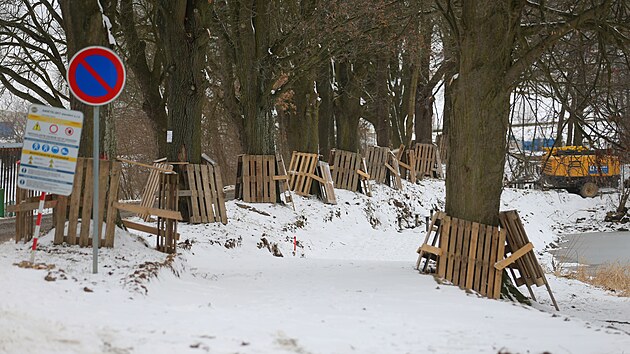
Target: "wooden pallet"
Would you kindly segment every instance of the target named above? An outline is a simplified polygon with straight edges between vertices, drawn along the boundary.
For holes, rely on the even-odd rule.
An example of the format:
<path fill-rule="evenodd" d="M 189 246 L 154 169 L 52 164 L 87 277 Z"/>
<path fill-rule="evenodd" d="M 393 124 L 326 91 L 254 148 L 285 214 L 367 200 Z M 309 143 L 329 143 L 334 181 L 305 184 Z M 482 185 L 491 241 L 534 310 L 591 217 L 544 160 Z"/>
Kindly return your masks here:
<path fill-rule="evenodd" d="M 386 165 L 389 162 L 390 152 L 389 148 L 385 147 L 371 146 L 367 148 L 366 158 L 367 170 L 370 176 L 370 179 L 380 184 L 385 184 L 388 170 L 387 171 Z"/>
<path fill-rule="evenodd" d="M 435 144 L 418 144 L 413 147 L 415 163 L 410 162 L 410 166 L 414 169 L 418 178 L 421 178 L 425 176 L 437 178 L 443 178 L 443 174 L 442 165 L 439 153 L 439 150 Z"/>
<path fill-rule="evenodd" d="M 414 167 L 416 163 L 415 152 L 413 149 L 405 153 L 405 145 L 400 144 L 402 145 L 397 149 L 395 154 L 395 158 L 398 162 L 400 175 L 402 179 L 408 180 L 412 183 L 415 184 L 417 180 L 417 174 Z M 403 157 L 407 158 L 403 161 Z"/>
<path fill-rule="evenodd" d="M 16 187 L 15 196 L 16 200 L 16 204 L 8 206 L 6 210 L 15 213 L 15 237 L 16 243 L 29 241 L 33 238 L 34 228 L 34 211 L 38 209 L 39 205 L 39 193 L 32 190 L 24 189 L 17 187 L 17 183 L 15 183 Z M 44 208 L 49 208 L 54 206 L 57 202 L 52 200 L 52 196 L 47 196 L 45 203 Z"/>
<path fill-rule="evenodd" d="M 218 166 L 208 163 L 206 164 L 189 164 L 180 166 L 180 169 L 183 174 L 184 186 L 184 190 L 179 191 L 178 196 L 185 199 L 188 209 L 189 216 L 188 221 L 193 224 L 198 223 L 207 223 L 220 222 L 224 224 L 228 222 L 220 170 Z M 164 179 L 165 173 L 162 173 L 160 178 Z"/>
<path fill-rule="evenodd" d="M 150 173 L 144 188 L 140 204 L 142 206 L 151 208 L 157 205 L 156 194 L 159 187 L 159 179 L 161 173 L 173 171 L 173 165 L 167 162 L 166 158 L 155 160 L 152 166 L 146 165 L 142 165 L 150 169 Z M 139 214 L 137 215 L 145 221 L 150 221 L 150 215 L 146 214 Z M 131 163 L 131 161 L 118 159 L 126 163 Z"/>
<path fill-rule="evenodd" d="M 354 192 L 360 191 L 371 197 L 371 191 L 369 184 L 370 175 L 366 172 L 367 167 L 360 154 L 342 150 L 333 149 L 330 153 L 330 157 L 329 161 L 331 162 L 330 168 L 332 173 L 332 178 L 334 182 L 335 188 L 350 190 Z"/>
<path fill-rule="evenodd" d="M 157 227 L 133 222 L 127 220 L 123 220 L 123 225 L 128 228 L 157 235 L 156 249 L 166 253 L 175 253 L 180 234 L 177 231 L 177 222 L 183 219 L 181 214 L 178 210 L 178 200 L 179 178 L 177 173 L 173 172 L 166 172 L 161 174 L 158 181 L 157 202 L 157 208 L 116 202 L 112 205 L 117 209 L 135 213 L 141 213 L 157 217 Z"/>
<path fill-rule="evenodd" d="M 334 189 L 334 184 L 331 173 L 328 163 L 323 161 L 319 161 L 318 166 L 316 171 L 317 175 L 320 179 L 317 179 L 319 183 L 320 198 L 326 203 L 336 205 L 337 203 L 335 194 Z"/>
<path fill-rule="evenodd" d="M 319 158 L 318 154 L 297 152 L 293 151 L 288 173 L 289 175 L 289 185 L 291 190 L 297 194 L 303 196 L 307 196 L 311 195 L 311 186 L 315 175 L 315 171 L 318 165 Z"/>
<path fill-rule="evenodd" d="M 441 278 L 445 279 L 460 287 L 476 291 L 482 295 L 491 298 L 498 299 L 501 292 L 503 259 L 505 246 L 506 230 L 500 228 L 451 217 L 441 212 L 435 214 L 430 228 L 423 243 L 418 250 L 419 256 L 418 267 L 422 258 L 428 258 L 429 253 L 437 257 L 437 275 Z M 439 219 L 439 228 L 435 226 Z"/>
<path fill-rule="evenodd" d="M 509 254 L 506 260 L 507 266 L 517 286 L 526 285 L 530 295 L 535 302 L 536 298 L 531 288 L 533 285 L 538 286 L 545 285 L 556 310 L 560 310 L 559 309 L 543 270 L 538 261 L 533 251 L 533 245 L 529 240 L 521 220 L 516 210 L 500 212 L 500 218 L 501 226 L 507 230 L 507 240 L 506 255 Z"/>
<path fill-rule="evenodd" d="M 273 177 L 276 175 L 276 159 L 275 155 L 239 155 L 237 165 L 237 179 L 235 188 L 236 198 L 241 199 L 246 202 L 255 203 L 276 203 L 278 197 L 278 193 L 276 189 L 276 182 Z"/>
<path fill-rule="evenodd" d="M 389 162 L 384 165 L 388 170 L 387 178 L 386 181 L 389 186 L 397 190 L 402 190 L 403 188 L 402 182 L 400 165 L 398 160 L 395 155 L 391 152 L 389 152 Z"/>
<path fill-rule="evenodd" d="M 278 179 L 278 186 L 280 190 L 280 194 L 284 199 L 285 204 L 291 203 L 295 211 L 295 206 L 292 198 L 291 189 L 289 183 L 289 178 L 283 158 L 281 154 L 277 153 L 276 155 L 277 169 L 280 179 Z"/>
<path fill-rule="evenodd" d="M 54 221 L 55 229 L 54 244 L 66 243 L 72 245 L 78 244 L 83 247 L 91 246 L 92 242 L 89 230 L 92 224 L 93 190 L 93 159 L 85 158 L 78 158 L 72 193 L 68 196 L 58 196 Z M 98 230 L 99 247 L 114 247 L 114 243 L 117 213 L 114 205 L 118 200 L 118 194 L 121 166 L 119 161 L 99 160 L 99 187 L 99 201 Z M 81 220 L 81 227 L 79 228 L 79 220 Z M 106 227 L 103 233 L 103 223 Z"/>

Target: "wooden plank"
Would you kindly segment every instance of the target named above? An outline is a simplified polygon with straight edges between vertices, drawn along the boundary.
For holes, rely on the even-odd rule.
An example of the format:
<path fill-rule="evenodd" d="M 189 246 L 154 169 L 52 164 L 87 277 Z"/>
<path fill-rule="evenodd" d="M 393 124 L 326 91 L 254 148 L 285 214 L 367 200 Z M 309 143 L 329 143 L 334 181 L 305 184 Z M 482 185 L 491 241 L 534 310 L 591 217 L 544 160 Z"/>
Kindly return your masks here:
<path fill-rule="evenodd" d="M 157 227 L 155 227 L 138 223 L 133 222 L 128 220 L 122 220 L 123 225 L 129 229 L 131 229 L 155 235 L 157 235 L 159 231 Z M 175 233 L 177 239 L 181 238 L 180 237 L 180 233 Z"/>
<path fill-rule="evenodd" d="M 217 193 L 217 201 L 219 213 L 220 215 L 221 223 L 225 225 L 227 224 L 228 220 L 225 203 L 225 197 L 223 191 L 223 186 L 220 168 L 218 165 L 214 169 L 214 177 Z"/>
<path fill-rule="evenodd" d="M 117 162 L 113 162 L 112 171 L 110 179 L 110 183 L 108 195 L 105 238 L 104 247 L 114 247 L 116 223 L 117 211 L 115 207 L 114 209 L 113 203 L 118 201 L 118 196 L 120 180 L 121 164 Z"/>
<path fill-rule="evenodd" d="M 482 224 L 477 224 L 479 225 L 477 245 L 476 249 L 474 271 L 474 275 L 473 284 L 471 288 L 472 289 L 481 293 L 481 283 L 483 268 L 484 249 L 486 236 L 486 225 Z"/>
<path fill-rule="evenodd" d="M 499 270 L 502 270 L 509 265 L 513 263 L 518 259 L 523 256 L 528 252 L 533 250 L 533 245 L 530 241 L 529 243 L 519 249 L 515 252 L 514 252 L 508 257 L 495 263 L 494 267 Z"/>
<path fill-rule="evenodd" d="M 55 213 L 53 214 L 54 218 L 54 222 L 55 232 L 54 237 L 53 244 L 58 245 L 63 243 L 63 239 L 65 228 L 65 223 L 67 210 L 68 196 L 58 196 L 56 203 Z M 43 207 L 46 207 L 45 203 Z"/>
<path fill-rule="evenodd" d="M 482 274 L 480 286 L 480 293 L 484 296 L 488 296 L 488 284 L 489 272 L 491 271 L 490 258 L 493 231 L 492 227 L 487 225 L 486 230 L 484 244 L 484 249 L 482 261 Z"/>
<path fill-rule="evenodd" d="M 181 222 L 182 218 L 180 211 L 157 209 L 159 208 L 151 208 L 138 205 L 126 204 L 115 202 L 114 207 L 120 210 L 123 210 L 135 213 L 141 212 L 163 218 L 176 220 Z"/>
<path fill-rule="evenodd" d="M 86 168 L 86 172 L 84 182 L 84 190 L 82 204 L 81 224 L 81 228 L 79 240 L 79 245 L 83 247 L 88 245 L 89 234 L 89 230 L 91 222 L 92 208 L 93 186 L 93 163 L 92 159 L 85 159 Z"/>
<path fill-rule="evenodd" d="M 494 293 L 495 279 L 496 274 L 495 270 L 494 265 L 497 261 L 499 257 L 498 253 L 499 245 L 499 231 L 497 227 L 492 227 L 492 233 L 490 251 L 490 255 L 488 259 L 490 266 L 488 270 L 488 285 L 487 296 L 492 298 Z"/>
<path fill-rule="evenodd" d="M 496 269 L 495 273 L 494 286 L 493 299 L 499 299 L 501 291 L 502 278 L 503 270 L 501 269 Z M 498 236 L 497 260 L 503 258 L 504 250 L 505 247 L 506 231 L 505 229 L 498 230 Z"/>
<path fill-rule="evenodd" d="M 441 221 L 440 234 L 439 238 L 440 242 L 440 247 L 442 251 L 442 256 L 438 258 L 438 264 L 437 271 L 439 277 L 445 279 L 446 277 L 446 272 L 448 265 L 449 259 L 449 255 L 448 251 L 450 243 L 451 223 L 451 218 L 446 214 Z"/>
<path fill-rule="evenodd" d="M 455 247 L 454 259 L 453 272 L 452 280 L 453 284 L 459 286 L 460 284 L 459 280 L 460 278 L 460 271 L 462 264 L 462 254 L 466 224 L 466 221 L 462 219 L 458 219 L 458 224 L 456 240 Z"/>
<path fill-rule="evenodd" d="M 192 165 L 186 165 L 184 169 L 188 183 L 189 190 L 191 191 L 189 215 L 189 221 L 192 223 L 200 223 L 201 221 L 198 199 L 198 192 L 195 179 L 194 166 Z"/>
<path fill-rule="evenodd" d="M 244 188 L 243 193 L 243 200 L 247 202 L 254 202 L 253 197 L 254 195 L 252 191 L 253 182 L 252 179 L 252 173 L 253 173 L 251 161 L 253 157 L 250 155 L 243 155 L 243 184 Z"/>
<path fill-rule="evenodd" d="M 448 254 L 447 252 L 448 260 L 446 274 L 446 279 L 452 282 L 453 278 L 453 273 L 455 261 L 455 255 L 457 239 L 457 235 L 459 226 L 459 219 L 455 218 L 451 218 L 451 231 L 449 237 Z"/>
<path fill-rule="evenodd" d="M 471 226 L 470 241 L 468 251 L 467 265 L 466 272 L 466 278 L 465 289 L 473 289 L 474 274 L 474 270 L 475 266 L 478 236 L 479 228 L 480 224 L 475 222 Z"/>
<path fill-rule="evenodd" d="M 194 164 L 194 173 L 197 191 L 197 194 L 199 206 L 199 219 L 201 223 L 207 223 L 211 221 L 209 218 L 209 213 L 207 209 L 207 204 L 206 200 L 205 191 L 208 187 L 203 181 L 202 172 L 202 165 L 198 164 Z"/>
<path fill-rule="evenodd" d="M 254 162 L 254 166 L 256 181 L 256 185 L 255 189 L 256 193 L 256 202 L 266 202 L 267 198 L 266 197 L 266 187 L 263 181 L 263 170 L 264 156 L 260 155 L 256 155 Z"/>
<path fill-rule="evenodd" d="M 160 172 L 168 172 L 172 171 L 172 168 L 170 169 L 162 167 L 161 164 L 157 164 L 151 165 L 146 164 L 130 160 L 119 157 L 116 157 L 116 160 L 129 164 L 130 164 L 143 167 Z"/>
<path fill-rule="evenodd" d="M 469 255 L 470 239 L 470 235 L 472 231 L 472 221 L 464 221 L 464 230 L 462 238 L 462 246 L 460 254 L 460 262 L 458 286 L 464 287 L 466 283 L 466 278 L 468 265 Z"/>
<path fill-rule="evenodd" d="M 437 256 L 441 256 L 442 254 L 442 250 L 439 248 L 427 244 L 423 244 L 420 248 L 423 252 L 425 252 L 433 254 Z"/>
<path fill-rule="evenodd" d="M 244 186 L 242 174 L 243 174 L 243 155 L 238 155 L 237 158 L 237 173 L 235 185 L 235 199 L 240 199 L 244 200 L 243 197 L 243 184 Z"/>
<path fill-rule="evenodd" d="M 75 244 L 77 237 L 77 229 L 79 216 L 80 204 L 83 188 L 83 184 L 86 160 L 80 157 L 77 161 L 77 165 L 73 185 L 73 190 L 70 196 L 70 208 L 68 214 L 68 229 L 67 234 L 70 244 Z"/>
<path fill-rule="evenodd" d="M 219 192 L 216 186 L 214 175 L 214 169 L 213 165 L 204 165 L 200 166 L 202 181 L 203 190 L 208 222 L 219 222 L 220 218 L 218 204 L 218 194 L 223 191 Z"/>
<path fill-rule="evenodd" d="M 104 237 L 105 235 L 103 229 L 106 202 L 107 198 L 107 190 L 109 179 L 110 172 L 111 168 L 111 161 L 107 160 L 99 160 L 99 197 L 98 204 L 99 210 L 97 222 L 97 237 L 99 241 L 98 244 L 100 248 L 104 242 Z"/>
<path fill-rule="evenodd" d="M 37 210 L 39 207 L 39 202 L 28 202 L 26 203 L 22 203 L 13 205 L 9 205 L 5 208 L 7 212 L 24 212 Z M 44 207 L 45 209 L 57 207 L 58 201 L 56 200 L 49 200 L 44 202 Z"/>

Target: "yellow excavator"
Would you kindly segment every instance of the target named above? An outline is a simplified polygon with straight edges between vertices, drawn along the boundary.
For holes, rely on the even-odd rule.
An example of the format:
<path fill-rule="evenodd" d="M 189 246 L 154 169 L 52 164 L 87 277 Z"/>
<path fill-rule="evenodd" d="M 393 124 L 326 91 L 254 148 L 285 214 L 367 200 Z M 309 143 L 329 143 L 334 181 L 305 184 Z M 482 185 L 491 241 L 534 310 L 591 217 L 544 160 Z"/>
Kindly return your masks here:
<path fill-rule="evenodd" d="M 541 183 L 543 187 L 566 189 L 570 192 L 579 194 L 584 198 L 597 196 L 600 187 L 614 187 L 618 186 L 620 174 L 620 165 L 618 157 L 614 155 L 612 151 L 607 149 L 592 149 L 582 146 L 565 146 L 545 149 L 546 153 L 542 158 L 541 169 Z"/>

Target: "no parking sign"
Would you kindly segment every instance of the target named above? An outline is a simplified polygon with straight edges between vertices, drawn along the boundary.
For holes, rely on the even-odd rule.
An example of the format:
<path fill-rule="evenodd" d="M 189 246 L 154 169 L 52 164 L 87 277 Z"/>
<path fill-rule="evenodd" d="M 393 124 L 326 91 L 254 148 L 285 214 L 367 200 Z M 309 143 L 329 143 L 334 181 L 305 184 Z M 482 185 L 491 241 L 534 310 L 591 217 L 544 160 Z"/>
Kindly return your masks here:
<path fill-rule="evenodd" d="M 121 60 L 114 52 L 107 48 L 103 47 L 87 47 L 80 51 L 71 59 L 67 74 L 68 83 L 71 91 L 75 97 L 84 103 L 94 106 L 104 105 L 111 102 L 119 96 L 124 86 L 126 78 L 126 72 Z"/>

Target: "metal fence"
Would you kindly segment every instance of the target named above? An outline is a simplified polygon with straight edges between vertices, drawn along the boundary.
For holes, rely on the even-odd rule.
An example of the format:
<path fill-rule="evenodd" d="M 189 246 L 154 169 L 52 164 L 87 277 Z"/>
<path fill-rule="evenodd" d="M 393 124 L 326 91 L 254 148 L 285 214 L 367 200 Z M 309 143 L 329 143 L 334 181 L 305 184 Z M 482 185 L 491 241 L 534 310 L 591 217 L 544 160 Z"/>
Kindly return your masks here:
<path fill-rule="evenodd" d="M 22 143 L 5 143 L 0 145 L 0 188 L 4 193 L 4 205 L 2 205 L 1 211 L 6 210 L 6 206 L 14 204 L 15 198 L 16 186 L 18 170 L 18 162 L 20 158 L 22 146 Z M 0 217 L 6 216 L 0 213 Z"/>

